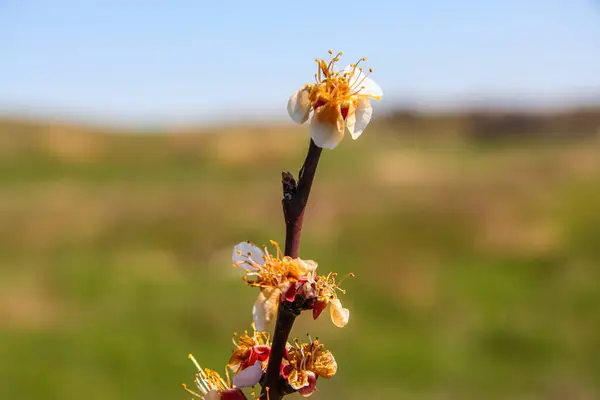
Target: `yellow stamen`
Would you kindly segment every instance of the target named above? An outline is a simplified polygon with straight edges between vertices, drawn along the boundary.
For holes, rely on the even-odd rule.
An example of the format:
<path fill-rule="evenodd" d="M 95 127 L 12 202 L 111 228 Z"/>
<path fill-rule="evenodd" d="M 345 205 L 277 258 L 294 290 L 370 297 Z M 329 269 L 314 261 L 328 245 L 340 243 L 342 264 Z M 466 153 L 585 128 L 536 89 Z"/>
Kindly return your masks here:
<path fill-rule="evenodd" d="M 350 277 L 353 278 L 355 277 L 355 274 L 354 273 L 350 273 L 341 278 L 339 282 L 336 284 L 340 285 L 348 278 Z"/>
<path fill-rule="evenodd" d="M 188 358 L 192 360 L 192 361 L 195 365 L 199 371 L 203 371 L 202 370 L 199 364 L 191 353 L 190 355 L 189 353 Z"/>

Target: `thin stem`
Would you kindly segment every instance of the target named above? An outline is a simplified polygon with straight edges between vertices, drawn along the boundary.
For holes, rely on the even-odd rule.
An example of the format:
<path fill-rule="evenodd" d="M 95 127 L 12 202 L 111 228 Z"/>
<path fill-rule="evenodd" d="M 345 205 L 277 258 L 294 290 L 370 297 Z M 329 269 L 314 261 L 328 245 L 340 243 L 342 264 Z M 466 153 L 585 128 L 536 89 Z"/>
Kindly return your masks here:
<path fill-rule="evenodd" d="M 288 187 L 293 181 L 293 176 L 288 172 L 283 174 L 283 186 L 284 196 L 282 202 L 283 209 L 286 226 L 286 233 L 285 254 L 296 259 L 299 255 L 299 246 L 305 208 L 308 200 L 316 171 L 322 150 L 311 140 L 306 158 L 302 167 L 299 173 L 299 179 L 297 184 L 294 188 Z"/>
<path fill-rule="evenodd" d="M 299 257 L 299 246 L 305 209 L 308 199 L 322 150 L 311 140 L 306 158 L 299 174 L 299 178 L 297 183 L 291 173 L 287 172 L 282 173 L 283 195 L 282 204 L 286 228 L 285 255 L 294 258 Z M 260 400 L 279 400 L 286 394 L 285 383 L 280 381 L 280 371 L 287 341 L 295 320 L 302 307 L 296 300 L 292 303 L 286 302 L 281 303 L 278 310 L 269 360 Z M 305 299 L 297 299 L 299 303 L 303 303 Z"/>

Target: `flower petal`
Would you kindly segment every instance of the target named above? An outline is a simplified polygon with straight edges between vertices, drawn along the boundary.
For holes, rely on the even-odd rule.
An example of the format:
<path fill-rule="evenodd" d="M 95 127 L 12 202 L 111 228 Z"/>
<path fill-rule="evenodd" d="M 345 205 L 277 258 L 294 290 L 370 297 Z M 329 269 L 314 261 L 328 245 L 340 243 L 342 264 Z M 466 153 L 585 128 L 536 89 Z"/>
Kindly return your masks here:
<path fill-rule="evenodd" d="M 313 368 L 314 372 L 319 376 L 328 379 L 335 375 L 337 371 L 337 363 L 333 355 L 330 351 L 322 351 L 315 356 Z"/>
<path fill-rule="evenodd" d="M 305 85 L 293 94 L 289 99 L 287 108 L 290 116 L 293 121 L 297 123 L 301 124 L 307 121 L 311 110 L 312 106 L 309 99 L 310 90 L 313 85 Z"/>
<path fill-rule="evenodd" d="M 264 252 L 258 247 L 249 242 L 241 242 L 234 247 L 232 258 L 232 262 L 236 265 L 240 266 L 246 270 L 251 271 L 258 269 L 255 264 L 261 266 L 265 265 Z"/>
<path fill-rule="evenodd" d="M 308 383 L 307 385 L 299 389 L 298 388 L 298 393 L 302 396 L 304 397 L 308 397 L 312 395 L 312 393 L 316 390 L 317 376 L 311 371 L 307 371 Z"/>
<path fill-rule="evenodd" d="M 377 100 L 381 99 L 383 95 L 383 92 L 381 88 L 372 78 L 366 77 L 360 85 L 361 87 L 359 94 L 361 95 L 368 96 Z"/>
<path fill-rule="evenodd" d="M 317 269 L 318 265 L 314 260 L 303 260 L 298 258 L 297 260 L 296 258 L 299 267 L 300 267 L 302 273 L 305 275 L 311 272 L 313 272 Z"/>
<path fill-rule="evenodd" d="M 318 147 L 331 149 L 335 148 L 342 139 L 344 135 L 344 121 L 339 111 L 334 107 L 330 105 L 325 105 L 316 109 L 312 119 L 310 131 L 311 137 Z"/>
<path fill-rule="evenodd" d="M 266 330 L 268 324 L 272 321 L 276 314 L 279 303 L 280 295 L 280 290 L 276 288 L 262 288 L 254 304 L 252 312 L 253 314 L 253 320 L 256 330 L 262 332 Z"/>
<path fill-rule="evenodd" d="M 349 318 L 349 309 L 343 308 L 339 299 L 335 298 L 330 301 L 330 313 L 332 321 L 336 326 L 341 328 L 345 326 L 348 322 Z"/>
<path fill-rule="evenodd" d="M 256 361 L 253 365 L 243 370 L 237 374 L 233 378 L 233 385 L 236 387 L 250 387 L 256 385 L 260 380 L 263 374 L 262 363 L 261 361 Z"/>
<path fill-rule="evenodd" d="M 293 389 L 298 390 L 304 387 L 309 385 L 308 371 L 303 370 L 299 370 L 294 368 L 289 374 L 287 379 L 289 384 Z"/>
<path fill-rule="evenodd" d="M 354 134 L 356 122 L 356 115 L 353 111 L 351 115 L 350 113 L 345 120 L 345 126 L 344 124 L 345 130 L 345 134 L 348 134 L 354 138 Z"/>
<path fill-rule="evenodd" d="M 354 92 L 358 90 L 358 94 L 370 97 L 375 99 L 380 100 L 383 95 L 383 92 L 381 88 L 374 80 L 367 76 L 361 71 L 357 67 L 356 69 L 350 65 L 343 69 L 342 73 L 352 73 L 352 76 L 348 77 L 351 86 Z"/>
<path fill-rule="evenodd" d="M 353 130 L 349 132 L 354 140 L 358 139 L 366 128 L 369 123 L 371 119 L 373 110 L 368 97 L 363 97 L 359 97 L 359 98 L 355 113 L 354 112 L 355 119 L 355 123 L 353 127 Z"/>

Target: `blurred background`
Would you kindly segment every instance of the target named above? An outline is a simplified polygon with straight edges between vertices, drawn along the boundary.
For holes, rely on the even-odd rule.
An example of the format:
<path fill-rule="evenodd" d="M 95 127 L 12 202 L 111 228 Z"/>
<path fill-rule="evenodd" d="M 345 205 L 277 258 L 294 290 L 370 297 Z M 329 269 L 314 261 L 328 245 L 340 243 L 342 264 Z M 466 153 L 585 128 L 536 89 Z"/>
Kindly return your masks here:
<path fill-rule="evenodd" d="M 231 334 L 249 328 L 256 291 L 244 286 L 230 262 L 232 246 L 242 240 L 283 242 L 280 171 L 298 171 L 308 146 L 308 127 L 291 125 L 285 110 L 288 96 L 316 73 L 313 58 L 327 56 L 328 49 L 345 51 L 342 63 L 365 57 L 385 95 L 375 106 L 375 120 L 358 141 L 344 140 L 336 150 L 323 153 L 306 216 L 300 256 L 319 261 L 321 272 L 355 273 L 357 278 L 345 281 L 344 305 L 351 309 L 350 325 L 339 330 L 327 319 L 300 318 L 293 335 L 316 334 L 334 353 L 340 367 L 334 380 L 319 382 L 318 399 L 600 399 L 600 5 L 590 0 L 363 2 L 256 2 L 0 0 L 0 399 L 188 399 L 180 384 L 192 384 L 194 368 L 186 356 L 192 352 L 203 365 L 221 371 L 231 352 Z"/>

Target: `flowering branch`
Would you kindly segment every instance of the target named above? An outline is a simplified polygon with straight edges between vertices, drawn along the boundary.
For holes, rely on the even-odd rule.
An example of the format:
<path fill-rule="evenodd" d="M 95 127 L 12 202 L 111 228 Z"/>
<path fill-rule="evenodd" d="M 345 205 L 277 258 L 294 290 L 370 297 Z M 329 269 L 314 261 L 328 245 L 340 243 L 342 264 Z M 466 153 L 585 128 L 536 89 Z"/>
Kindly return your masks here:
<path fill-rule="evenodd" d="M 300 343 L 296 338 L 289 344 L 288 339 L 296 318 L 302 311 L 311 311 L 314 320 L 328 307 L 332 323 L 342 329 L 348 322 L 351 312 L 343 306 L 337 294 L 347 292 L 339 286 L 344 278 L 337 280 L 337 272 L 320 275 L 316 272 L 318 265 L 314 260 L 299 258 L 299 246 L 305 210 L 323 147 L 333 150 L 347 133 L 355 140 L 360 136 L 370 121 L 372 113 L 370 99 L 380 100 L 382 93 L 381 88 L 368 77 L 359 66 L 364 58 L 340 71 L 335 67 L 341 53 L 334 56 L 328 61 L 317 59 L 318 72 L 315 76 L 316 83 L 304 85 L 289 98 L 288 114 L 297 123 L 307 122 L 312 113 L 310 127 L 311 141 L 297 181 L 290 172 L 282 172 L 283 197 L 282 205 L 286 229 L 285 249 L 283 253 L 276 242 L 269 241 L 276 251 L 270 252 L 265 245 L 262 249 L 247 241 L 234 245 L 232 257 L 233 266 L 244 271 L 243 282 L 260 290 L 252 309 L 254 334 L 233 335 L 235 348 L 225 369 L 225 379 L 216 371 L 201 367 L 192 355 L 189 356 L 197 368 L 194 381 L 199 392 L 192 391 L 184 383 L 183 388 L 200 400 L 248 400 L 242 389 L 253 387 L 260 383 L 262 390 L 258 399 L 253 391 L 251 395 L 254 400 L 279 400 L 285 395 L 296 392 L 305 397 L 310 396 L 317 388 L 317 379 L 329 379 L 337 373 L 337 364 L 332 354 L 320 342 L 309 337 L 309 343 Z M 275 319 L 274 335 L 267 334 L 268 326 Z"/>
<path fill-rule="evenodd" d="M 311 140 L 306 158 L 299 174 L 299 179 L 297 184 L 291 172 L 282 172 L 283 195 L 282 204 L 286 228 L 285 255 L 297 259 L 299 255 L 299 245 L 305 209 L 312 185 L 322 150 Z M 262 392 L 261 399 L 278 400 L 285 394 L 285 380 L 280 379 L 280 370 L 288 338 L 296 318 L 305 307 L 305 298 L 297 296 L 294 302 L 282 302 L 278 309 L 270 356 Z"/>

